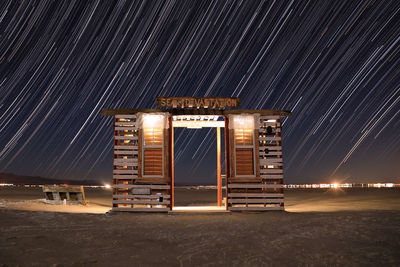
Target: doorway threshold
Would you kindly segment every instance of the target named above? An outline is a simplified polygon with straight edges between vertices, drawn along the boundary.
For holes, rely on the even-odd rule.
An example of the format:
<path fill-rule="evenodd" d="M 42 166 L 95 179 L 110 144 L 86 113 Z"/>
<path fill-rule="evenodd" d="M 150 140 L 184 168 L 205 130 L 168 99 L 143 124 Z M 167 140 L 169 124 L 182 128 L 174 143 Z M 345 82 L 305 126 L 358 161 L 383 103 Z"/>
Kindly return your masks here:
<path fill-rule="evenodd" d="M 228 210 L 227 211 L 225 206 L 176 206 L 171 210 L 173 211 L 169 211 L 169 214 L 228 214 L 232 213 Z"/>

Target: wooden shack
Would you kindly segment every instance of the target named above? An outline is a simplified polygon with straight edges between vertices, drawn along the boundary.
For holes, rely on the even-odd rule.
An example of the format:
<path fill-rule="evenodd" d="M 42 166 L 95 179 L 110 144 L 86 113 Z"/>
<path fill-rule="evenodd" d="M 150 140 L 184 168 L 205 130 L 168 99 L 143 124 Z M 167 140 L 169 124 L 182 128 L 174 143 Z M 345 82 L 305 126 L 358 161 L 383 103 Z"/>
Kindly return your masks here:
<path fill-rule="evenodd" d="M 43 185 L 42 189 L 45 195 L 46 202 L 52 204 L 81 204 L 85 205 L 86 203 L 84 191 L 83 186 L 77 186 L 55 185 Z"/>
<path fill-rule="evenodd" d="M 282 138 L 281 117 L 290 116 L 290 111 L 278 110 L 239 110 L 240 99 L 234 98 L 159 97 L 157 102 L 160 109 L 124 109 L 102 110 L 102 115 L 114 117 L 114 151 L 113 174 L 113 211 L 154 212 L 168 212 L 174 208 L 174 127 L 217 127 L 218 162 L 217 166 L 218 180 L 218 205 L 221 205 L 222 191 L 220 160 L 220 128 L 225 128 L 226 201 L 225 206 L 228 211 L 251 211 L 284 210 L 283 177 Z"/>

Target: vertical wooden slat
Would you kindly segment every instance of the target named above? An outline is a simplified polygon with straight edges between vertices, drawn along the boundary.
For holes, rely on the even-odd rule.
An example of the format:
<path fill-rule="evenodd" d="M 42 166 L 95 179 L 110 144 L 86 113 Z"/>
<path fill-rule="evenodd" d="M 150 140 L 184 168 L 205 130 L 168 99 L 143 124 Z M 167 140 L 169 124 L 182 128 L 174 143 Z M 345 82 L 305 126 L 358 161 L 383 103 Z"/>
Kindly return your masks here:
<path fill-rule="evenodd" d="M 224 117 L 225 121 L 225 127 L 224 131 L 225 143 L 225 169 L 226 177 L 225 175 L 226 193 L 226 201 L 225 206 L 226 204 L 226 210 L 228 210 L 229 189 L 228 186 L 229 178 L 231 174 L 230 169 L 230 159 L 229 140 L 229 120 L 227 116 Z"/>
<path fill-rule="evenodd" d="M 217 196 L 218 200 L 218 206 L 222 206 L 222 197 L 221 178 L 221 140 L 220 127 L 217 127 L 217 178 L 218 192 Z"/>
<path fill-rule="evenodd" d="M 169 175 L 171 180 L 170 183 L 170 191 L 171 201 L 170 207 L 171 211 L 174 205 L 174 136 L 173 119 L 172 114 L 169 118 L 169 165 Z"/>
<path fill-rule="evenodd" d="M 255 151 L 254 152 L 255 168 L 256 177 L 260 177 L 260 167 L 259 150 L 259 132 L 256 128 L 254 131 L 254 140 L 255 138 L 254 143 L 255 141 L 254 147 Z M 255 121 L 255 123 L 260 123 L 259 119 L 258 121 Z"/>
<path fill-rule="evenodd" d="M 140 129 L 138 131 L 138 178 L 142 178 L 143 175 L 142 174 L 143 154 L 143 131 L 144 130 Z"/>
<path fill-rule="evenodd" d="M 234 131 L 233 129 L 229 129 L 229 147 L 230 153 L 229 151 L 230 165 L 230 177 L 234 177 L 236 176 L 235 169 L 235 165 L 234 140 Z"/>
<path fill-rule="evenodd" d="M 170 180 L 170 166 L 169 162 L 170 146 L 170 133 L 169 129 L 164 129 L 163 134 L 164 141 L 162 142 L 164 143 L 163 148 L 164 153 L 163 158 L 163 169 L 164 167 L 163 174 L 164 178 L 166 178 L 169 184 Z"/>

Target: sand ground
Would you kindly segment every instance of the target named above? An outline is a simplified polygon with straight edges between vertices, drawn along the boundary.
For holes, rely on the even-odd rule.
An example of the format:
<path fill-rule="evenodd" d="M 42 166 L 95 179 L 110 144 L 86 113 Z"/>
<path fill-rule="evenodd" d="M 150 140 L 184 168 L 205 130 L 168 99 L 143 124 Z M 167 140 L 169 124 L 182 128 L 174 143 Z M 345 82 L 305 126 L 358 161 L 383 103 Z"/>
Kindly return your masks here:
<path fill-rule="evenodd" d="M 111 192 L 103 189 L 94 189 L 86 190 L 86 195 L 89 202 L 88 206 L 61 206 L 45 204 L 40 200 L 43 196 L 40 188 L 0 188 L 0 266 L 152 266 L 156 265 L 169 266 L 300 266 L 383 266 L 400 266 L 400 189 L 381 189 L 312 190 L 300 189 L 286 190 L 285 195 L 286 212 L 170 215 L 105 213 L 111 207 Z M 210 205 L 216 202 L 215 190 L 190 190 L 182 189 L 176 191 L 176 205 Z"/>

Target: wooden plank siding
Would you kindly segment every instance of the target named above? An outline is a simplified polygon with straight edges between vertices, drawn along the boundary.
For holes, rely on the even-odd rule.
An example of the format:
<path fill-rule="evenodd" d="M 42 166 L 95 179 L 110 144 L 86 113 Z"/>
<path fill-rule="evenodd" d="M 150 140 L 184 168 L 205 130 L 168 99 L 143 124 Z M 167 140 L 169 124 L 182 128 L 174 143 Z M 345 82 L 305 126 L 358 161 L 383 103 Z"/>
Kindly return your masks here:
<path fill-rule="evenodd" d="M 282 143 L 280 115 L 262 116 L 254 123 L 258 123 L 259 129 L 254 130 L 255 143 L 255 177 L 244 177 L 239 173 L 235 173 L 239 166 L 231 166 L 237 164 L 245 164 L 246 162 L 239 163 L 244 156 L 238 153 L 230 154 L 232 158 L 229 160 L 231 173 L 227 187 L 227 209 L 233 211 L 259 211 L 284 210 L 283 175 Z M 230 129 L 229 136 L 230 141 L 229 148 L 232 152 L 235 148 L 233 144 L 235 136 L 234 130 Z M 246 156 L 248 161 L 249 155 Z"/>
<path fill-rule="evenodd" d="M 162 163 L 167 161 L 168 152 L 162 147 L 158 148 L 150 147 L 144 152 L 144 144 L 146 132 L 138 124 L 138 114 L 119 114 L 114 116 L 114 144 L 113 177 L 113 211 L 146 212 L 167 212 L 171 209 L 170 186 L 168 171 L 163 169 Z M 150 135 L 153 139 L 151 145 L 156 144 L 160 144 L 168 146 L 168 131 L 163 129 L 155 135 Z M 144 171 L 146 175 L 143 175 Z"/>
<path fill-rule="evenodd" d="M 118 199 L 114 197 L 114 196 L 127 194 L 126 190 L 117 186 L 124 185 L 133 184 L 138 176 L 138 155 L 139 149 L 138 134 L 137 115 L 116 115 L 114 118 L 114 140 L 113 173 L 113 210 L 119 207 Z"/>

